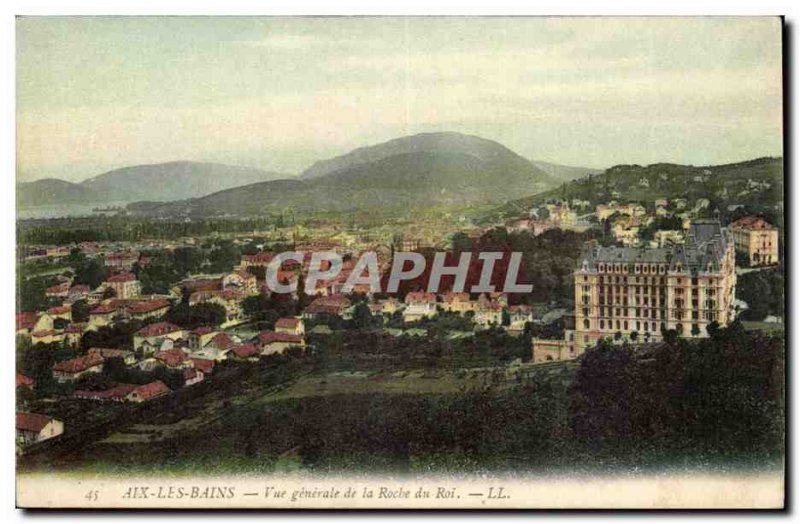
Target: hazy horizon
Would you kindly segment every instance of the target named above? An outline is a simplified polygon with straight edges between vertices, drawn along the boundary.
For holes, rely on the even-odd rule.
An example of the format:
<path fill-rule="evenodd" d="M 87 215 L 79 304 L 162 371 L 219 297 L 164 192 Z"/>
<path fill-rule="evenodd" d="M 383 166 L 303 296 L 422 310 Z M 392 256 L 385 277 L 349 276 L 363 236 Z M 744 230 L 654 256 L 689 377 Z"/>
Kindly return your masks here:
<path fill-rule="evenodd" d="M 17 22 L 17 173 L 21 182 L 52 177 L 77 182 L 120 167 L 182 160 L 234 164 L 296 175 L 316 161 L 402 136 L 424 132 L 454 131 L 494 140 L 531 160 L 602 169 L 617 164 L 650 164 L 660 162 L 700 165 L 732 163 L 758 157 L 782 155 L 782 90 L 781 23 L 779 18 L 355 18 L 183 17 L 20 17 Z"/>

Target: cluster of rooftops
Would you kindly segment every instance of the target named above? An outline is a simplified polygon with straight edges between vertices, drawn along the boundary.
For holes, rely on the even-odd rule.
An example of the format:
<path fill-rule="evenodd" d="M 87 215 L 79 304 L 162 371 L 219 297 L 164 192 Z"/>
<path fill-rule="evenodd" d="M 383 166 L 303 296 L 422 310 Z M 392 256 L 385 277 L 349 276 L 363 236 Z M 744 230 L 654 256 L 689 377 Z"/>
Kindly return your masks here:
<path fill-rule="evenodd" d="M 579 270 L 603 272 L 609 264 L 608 272 L 618 264 L 640 264 L 648 269 L 641 272 L 653 272 L 649 269 L 654 265 L 657 273 L 681 273 L 694 274 L 700 272 L 717 272 L 723 267 L 725 257 L 732 242 L 729 232 L 716 221 L 692 222 L 686 237 L 686 243 L 657 248 L 611 247 L 592 245 L 579 260 Z"/>

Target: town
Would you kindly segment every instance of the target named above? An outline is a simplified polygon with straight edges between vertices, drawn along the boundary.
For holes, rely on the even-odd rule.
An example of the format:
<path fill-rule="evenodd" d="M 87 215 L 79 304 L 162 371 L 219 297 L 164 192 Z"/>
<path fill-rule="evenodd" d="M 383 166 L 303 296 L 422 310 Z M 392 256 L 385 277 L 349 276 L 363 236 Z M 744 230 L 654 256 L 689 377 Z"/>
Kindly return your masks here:
<path fill-rule="evenodd" d="M 20 310 L 17 316 L 18 391 L 17 436 L 18 454 L 35 450 L 46 441 L 87 430 L 59 417 L 59 404 L 79 402 L 82 415 L 114 405 L 122 408 L 155 402 L 213 379 L 220 369 L 307 358 L 323 350 L 336 333 L 380 332 L 380 336 L 424 344 L 435 336 L 460 341 L 500 335 L 493 343 L 511 348 L 483 361 L 483 369 L 521 374 L 559 362 L 572 362 L 601 341 L 645 347 L 672 337 L 703 338 L 735 321 L 749 306 L 737 293 L 737 278 L 776 267 L 782 260 L 779 229 L 759 216 L 744 215 L 724 223 L 709 208 L 709 201 L 660 198 L 650 202 L 607 201 L 586 212 L 589 201 L 553 199 L 524 211 L 525 215 L 485 224 L 449 213 L 413 227 L 351 227 L 275 223 L 258 230 L 179 237 L 20 245 Z M 549 238 L 563 249 L 572 249 L 562 278 L 541 275 L 540 258 L 551 253 Z M 511 253 L 509 236 L 531 244 L 527 251 Z M 771 313 L 754 319 L 761 326 L 783 322 Z M 437 271 L 438 292 L 429 291 L 432 267 Z M 519 271 L 521 286 L 506 285 Z M 404 261 L 414 262 L 415 267 L 402 271 Z M 464 292 L 465 283 L 479 284 Z M 293 256 L 278 255 L 289 248 Z M 313 253 L 327 252 L 325 260 Z"/>

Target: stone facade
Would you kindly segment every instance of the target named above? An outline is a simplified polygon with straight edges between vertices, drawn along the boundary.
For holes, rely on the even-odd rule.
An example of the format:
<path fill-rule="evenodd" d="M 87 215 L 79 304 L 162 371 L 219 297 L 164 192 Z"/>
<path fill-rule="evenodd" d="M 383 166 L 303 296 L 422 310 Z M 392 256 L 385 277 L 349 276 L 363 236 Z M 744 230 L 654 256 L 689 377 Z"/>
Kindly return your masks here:
<path fill-rule="evenodd" d="M 674 329 L 683 337 L 702 337 L 707 335 L 707 326 L 716 320 L 723 327 L 733 320 L 734 312 L 733 305 L 736 280 L 734 246 L 731 234 L 720 226 L 718 222 L 696 222 L 691 225 L 686 237 L 685 244 L 661 248 L 629 248 L 592 246 L 579 261 L 579 268 L 574 272 L 575 295 L 575 347 L 585 348 L 592 346 L 601 338 L 621 338 L 642 341 L 653 341 L 661 338 L 662 329 Z"/>

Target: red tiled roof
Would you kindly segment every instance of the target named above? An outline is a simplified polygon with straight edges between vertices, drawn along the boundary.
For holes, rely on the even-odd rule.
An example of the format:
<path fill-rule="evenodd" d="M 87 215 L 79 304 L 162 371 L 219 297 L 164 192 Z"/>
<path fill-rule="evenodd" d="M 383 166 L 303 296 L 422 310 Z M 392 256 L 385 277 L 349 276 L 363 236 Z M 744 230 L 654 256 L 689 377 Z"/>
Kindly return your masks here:
<path fill-rule="evenodd" d="M 17 330 L 24 329 L 32 329 L 36 323 L 38 319 L 38 313 L 34 312 L 21 312 L 16 315 Z"/>
<path fill-rule="evenodd" d="M 237 357 L 242 358 L 247 358 L 260 354 L 259 348 L 255 344 L 251 343 L 246 343 L 246 344 L 235 346 L 232 351 Z"/>
<path fill-rule="evenodd" d="M 201 371 L 197 369 L 193 368 L 187 368 L 183 370 L 183 378 L 187 381 L 196 378 Z"/>
<path fill-rule="evenodd" d="M 62 283 L 46 288 L 46 294 L 56 294 L 68 292 L 70 287 L 70 282 L 62 282 Z"/>
<path fill-rule="evenodd" d="M 77 390 L 73 392 L 73 397 L 78 398 L 107 400 L 124 399 L 128 394 L 137 388 L 137 386 L 132 384 L 119 384 L 109 389 L 100 391 L 84 390 Z"/>
<path fill-rule="evenodd" d="M 88 355 L 64 361 L 58 362 L 52 366 L 53 371 L 68 373 L 78 373 L 102 364 L 104 360 L 103 357 L 97 354 L 86 354 Z"/>
<path fill-rule="evenodd" d="M 207 359 L 195 358 L 189 358 L 194 365 L 194 367 L 200 370 L 205 374 L 210 374 L 213 370 L 215 365 L 215 361 Z"/>
<path fill-rule="evenodd" d="M 228 334 L 224 333 L 217 333 L 205 346 L 212 346 L 216 348 L 224 350 L 226 349 L 230 349 L 234 346 L 234 342 Z"/>
<path fill-rule="evenodd" d="M 189 280 L 181 282 L 178 286 L 193 292 L 196 291 L 205 291 L 216 290 L 221 287 L 221 279 L 205 279 Z"/>
<path fill-rule="evenodd" d="M 274 343 L 303 344 L 303 336 L 287 333 L 280 333 L 272 331 L 265 331 L 258 334 L 258 341 L 263 345 Z"/>
<path fill-rule="evenodd" d="M 64 329 L 64 333 L 81 333 L 84 331 L 86 324 L 84 323 L 71 323 Z"/>
<path fill-rule="evenodd" d="M 174 348 L 168 350 L 162 351 L 156 354 L 155 358 L 165 363 L 167 366 L 174 367 L 178 366 L 182 363 L 187 359 L 187 355 L 184 351 L 179 348 Z"/>
<path fill-rule="evenodd" d="M 242 260 L 247 262 L 254 263 L 269 263 L 274 257 L 273 253 L 267 252 L 262 252 L 251 255 L 243 255 Z"/>
<path fill-rule="evenodd" d="M 18 412 L 16 415 L 16 429 L 38 433 L 49 423 L 53 420 L 52 417 L 41 414 Z"/>
<path fill-rule="evenodd" d="M 508 308 L 512 312 L 529 313 L 532 311 L 532 307 L 529 305 L 523 304 L 519 304 L 521 305 L 513 305 Z"/>
<path fill-rule="evenodd" d="M 34 380 L 29 377 L 19 373 L 16 373 L 16 387 L 28 387 L 34 385 Z"/>
<path fill-rule="evenodd" d="M 340 315 L 347 306 L 338 305 L 334 305 L 315 303 L 312 302 L 304 311 L 305 313 L 312 314 L 321 314 L 336 315 Z"/>
<path fill-rule="evenodd" d="M 168 322 L 158 322 L 144 327 L 137 331 L 135 335 L 142 337 L 146 337 L 161 336 L 183 330 L 178 326 Z"/>
<path fill-rule="evenodd" d="M 192 330 L 192 333 L 196 335 L 204 335 L 209 334 L 215 331 L 216 330 L 211 327 L 206 326 L 201 326 Z"/>
<path fill-rule="evenodd" d="M 286 317 L 285 318 L 281 318 L 276 321 L 275 327 L 293 329 L 299 326 L 300 320 L 296 318 Z"/>
<path fill-rule="evenodd" d="M 130 304 L 127 309 L 133 314 L 141 314 L 148 313 L 169 307 L 169 302 L 164 299 L 151 300 L 137 301 Z"/>
<path fill-rule="evenodd" d="M 763 218 L 751 216 L 747 216 L 740 219 L 731 224 L 731 227 L 744 229 L 759 230 L 770 230 L 775 228 L 765 220 Z"/>
<path fill-rule="evenodd" d="M 89 287 L 85 285 L 74 285 L 76 286 L 72 286 L 69 290 L 69 294 L 72 295 L 83 294 L 87 294 L 91 291 Z"/>
<path fill-rule="evenodd" d="M 314 300 L 304 311 L 306 313 L 339 315 L 344 309 L 348 308 L 351 304 L 350 300 L 346 296 L 339 294 L 321 297 Z"/>
<path fill-rule="evenodd" d="M 133 354 L 133 352 L 129 350 L 113 348 L 107 348 L 93 347 L 88 349 L 87 355 L 98 355 L 104 358 L 112 358 L 116 357 L 125 358 L 125 357 Z"/>
<path fill-rule="evenodd" d="M 119 306 L 117 302 L 109 302 L 111 303 L 101 304 L 90 310 L 90 315 L 96 315 L 107 314 L 111 313 L 116 312 Z"/>
<path fill-rule="evenodd" d="M 47 309 L 47 313 L 50 315 L 61 315 L 66 314 L 71 312 L 71 306 L 67 305 L 63 305 L 61 306 L 57 306 Z"/>
<path fill-rule="evenodd" d="M 463 292 L 448 292 L 443 295 L 443 300 L 445 303 L 462 302 L 470 302 L 470 297 L 469 293 Z"/>
<path fill-rule="evenodd" d="M 142 400 L 147 400 L 161 396 L 162 396 L 171 392 L 170 388 L 160 381 L 155 381 L 150 383 L 136 387 L 131 393 L 137 393 Z"/>
<path fill-rule="evenodd" d="M 136 281 L 137 277 L 132 273 L 127 272 L 123 272 L 112 276 L 107 279 L 107 282 L 117 283 L 120 282 L 129 282 Z"/>
<path fill-rule="evenodd" d="M 434 293 L 422 292 L 409 292 L 406 296 L 405 303 L 418 302 L 428 302 L 428 303 L 436 301 L 436 296 Z"/>

